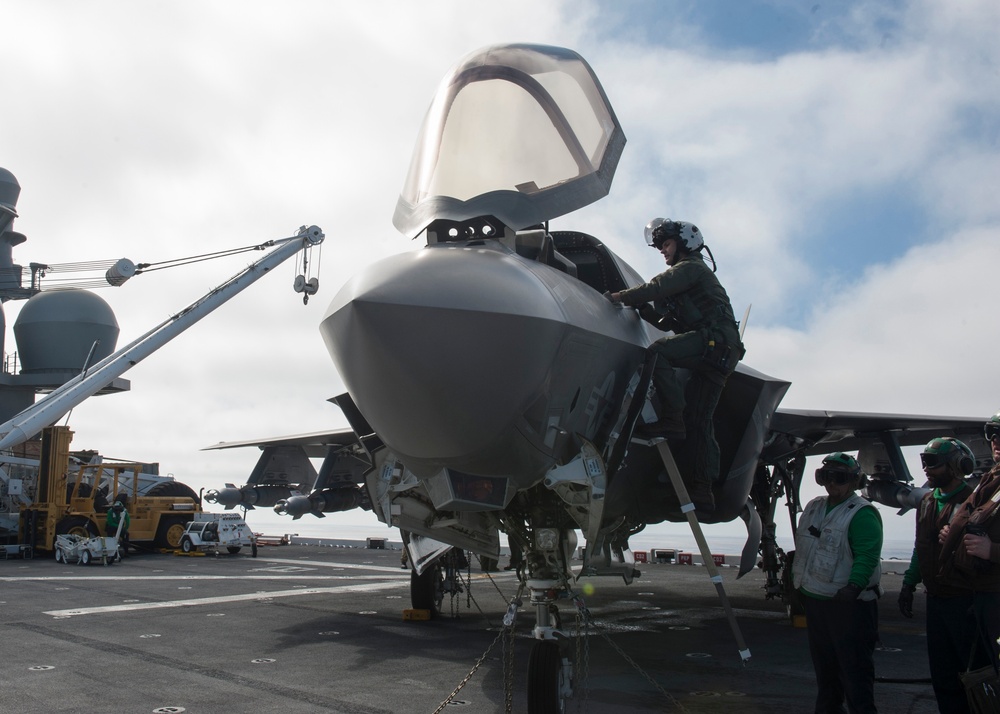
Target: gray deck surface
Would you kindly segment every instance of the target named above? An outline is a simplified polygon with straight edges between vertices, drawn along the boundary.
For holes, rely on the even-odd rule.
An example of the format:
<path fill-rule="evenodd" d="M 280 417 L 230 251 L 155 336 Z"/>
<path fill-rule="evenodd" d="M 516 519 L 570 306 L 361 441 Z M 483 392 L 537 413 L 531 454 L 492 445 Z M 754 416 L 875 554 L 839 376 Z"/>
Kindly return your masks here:
<path fill-rule="evenodd" d="M 514 574 L 502 571 L 489 577 L 473 566 L 471 594 L 444 604 L 445 615 L 428 622 L 404 621 L 402 613 L 409 605 L 409 573 L 399 567 L 399 551 L 295 545 L 261 547 L 259 557 L 141 555 L 111 566 L 58 564 L 50 558 L 0 561 L 0 712 L 85 712 L 292 713 L 334 712 L 377 714 L 436 711 L 492 646 L 479 668 L 445 711 L 505 712 L 504 647 L 500 626 L 507 601 L 517 591 Z M 588 675 L 569 704 L 569 712 L 812 712 L 814 682 L 804 629 L 792 627 L 780 602 L 764 600 L 759 570 L 736 582 L 734 568 L 721 571 L 752 658 L 744 667 L 714 588 L 702 566 L 648 565 L 630 587 L 617 578 L 588 579 L 595 591 L 586 600 L 594 622 L 582 652 Z M 927 679 L 922 593 L 917 595 L 915 620 L 902 619 L 894 603 L 901 576 L 885 575 L 887 594 L 880 606 L 882 649 L 875 654 L 879 679 Z M 880 713 L 936 713 L 930 684 L 878 682 L 875 689 Z M 533 613 L 522 608 L 513 639 L 512 711 L 522 713 Z M 575 608 L 562 603 L 563 628 L 573 628 Z"/>

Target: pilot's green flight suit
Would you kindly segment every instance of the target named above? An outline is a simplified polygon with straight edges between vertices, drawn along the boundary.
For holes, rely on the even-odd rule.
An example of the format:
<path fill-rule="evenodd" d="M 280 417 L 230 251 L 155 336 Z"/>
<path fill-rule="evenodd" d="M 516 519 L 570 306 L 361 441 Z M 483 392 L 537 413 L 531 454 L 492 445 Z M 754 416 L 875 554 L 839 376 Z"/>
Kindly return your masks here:
<path fill-rule="evenodd" d="M 712 418 L 728 375 L 733 371 L 744 351 L 729 298 L 715 274 L 706 264 L 700 252 L 693 252 L 683 256 L 670 268 L 644 284 L 620 292 L 621 303 L 637 307 L 652 301 L 657 315 L 641 309 L 642 316 L 662 330 L 673 330 L 676 334 L 658 339 L 649 349 L 657 355 L 657 364 L 651 379 L 660 399 L 660 418 L 682 415 L 687 437 L 682 456 L 684 471 L 693 472 L 690 489 L 693 500 L 712 503 L 710 485 L 718 477 L 720 466 L 719 448 L 715 438 Z M 685 391 L 674 367 L 692 370 Z"/>

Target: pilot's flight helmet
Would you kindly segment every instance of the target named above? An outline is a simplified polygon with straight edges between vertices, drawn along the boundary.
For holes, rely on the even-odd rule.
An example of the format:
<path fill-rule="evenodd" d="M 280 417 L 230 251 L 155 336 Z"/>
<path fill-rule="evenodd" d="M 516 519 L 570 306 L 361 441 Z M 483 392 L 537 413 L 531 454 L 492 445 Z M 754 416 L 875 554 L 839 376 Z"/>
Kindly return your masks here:
<path fill-rule="evenodd" d="M 674 221 L 668 218 L 655 218 L 647 224 L 644 232 L 647 244 L 659 250 L 666 239 L 677 239 L 681 247 L 690 252 L 701 250 L 704 246 L 703 236 L 697 226 L 688 222 Z"/>
<path fill-rule="evenodd" d="M 860 465 L 854 457 L 843 452 L 835 452 L 824 458 L 821 467 L 816 470 L 815 478 L 818 485 L 824 486 L 828 484 L 843 484 L 858 480 L 862 475 Z"/>
<path fill-rule="evenodd" d="M 989 441 L 995 437 L 1000 436 L 1000 412 L 996 412 L 985 424 L 984 429 L 984 436 Z"/>
<path fill-rule="evenodd" d="M 920 456 L 923 469 L 933 468 L 943 465 L 952 467 L 954 471 L 966 476 L 972 473 L 975 467 L 975 456 L 969 447 L 958 439 L 943 437 L 933 439 L 926 445 Z"/>

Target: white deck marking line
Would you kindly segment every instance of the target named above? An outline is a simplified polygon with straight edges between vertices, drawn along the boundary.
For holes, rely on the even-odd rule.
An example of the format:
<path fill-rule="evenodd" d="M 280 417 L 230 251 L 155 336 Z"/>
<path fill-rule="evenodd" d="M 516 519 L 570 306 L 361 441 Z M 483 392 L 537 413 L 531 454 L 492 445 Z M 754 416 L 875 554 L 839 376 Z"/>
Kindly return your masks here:
<path fill-rule="evenodd" d="M 396 582 L 377 583 L 350 585 L 338 587 L 301 589 L 259 593 L 168 601 L 122 604 L 118 605 L 47 611 L 42 614 L 59 617 L 128 612 L 147 610 L 198 606 L 237 602 L 321 594 L 335 594 L 341 592 L 375 592 L 400 587 L 404 583 Z"/>
<path fill-rule="evenodd" d="M 186 575 L 181 576 L 143 575 L 101 576 L 22 576 L 0 577 L 0 582 L 53 581 L 187 581 L 210 580 L 311 580 L 323 581 L 356 580 L 362 577 L 378 580 L 402 580 L 408 576 L 371 575 L 367 576 L 353 575 L 316 575 L 296 573 L 283 573 L 278 575 Z"/>
<path fill-rule="evenodd" d="M 276 563 L 298 565 L 304 567 L 357 569 L 362 570 L 370 570 L 378 572 L 391 572 L 398 573 L 403 569 L 399 567 L 393 567 L 347 563 L 330 563 L 301 560 L 274 558 L 264 556 L 260 556 L 258 560 L 272 563 Z"/>

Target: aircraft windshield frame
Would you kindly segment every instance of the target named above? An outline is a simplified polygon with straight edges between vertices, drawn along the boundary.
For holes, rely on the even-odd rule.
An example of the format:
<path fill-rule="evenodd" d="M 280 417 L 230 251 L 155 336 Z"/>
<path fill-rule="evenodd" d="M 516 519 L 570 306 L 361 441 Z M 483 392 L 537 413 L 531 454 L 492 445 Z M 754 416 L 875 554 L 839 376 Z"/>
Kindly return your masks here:
<path fill-rule="evenodd" d="M 404 187 L 392 222 L 403 233 L 414 238 L 435 219 L 462 221 L 492 214 L 515 231 L 567 213 L 607 195 L 626 138 L 600 84 L 586 60 L 568 49 L 534 45 L 506 45 L 487 48 L 464 59 L 444 78 L 424 120 Z"/>

